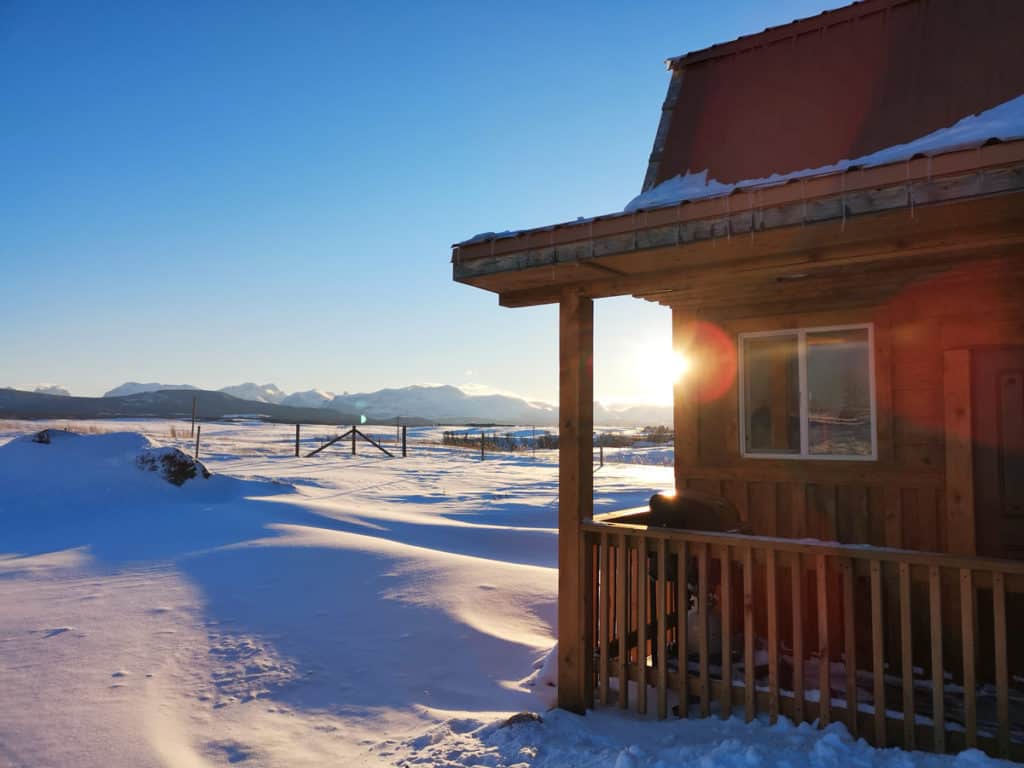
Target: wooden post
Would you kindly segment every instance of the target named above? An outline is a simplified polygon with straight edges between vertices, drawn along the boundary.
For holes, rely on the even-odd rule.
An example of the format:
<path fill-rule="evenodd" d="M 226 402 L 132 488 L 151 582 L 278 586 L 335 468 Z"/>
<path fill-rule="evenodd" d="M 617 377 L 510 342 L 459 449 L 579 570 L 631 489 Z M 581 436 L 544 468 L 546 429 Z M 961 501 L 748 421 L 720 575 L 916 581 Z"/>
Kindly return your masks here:
<path fill-rule="evenodd" d="M 480 460 L 484 462 L 485 456 L 485 449 L 484 445 L 485 437 L 485 433 L 481 428 L 480 437 Z"/>
<path fill-rule="evenodd" d="M 592 650 L 589 636 L 591 595 L 584 593 L 588 585 L 580 523 L 593 517 L 592 433 L 593 428 L 593 301 L 568 290 L 561 299 L 559 314 L 559 530 L 558 673 L 558 707 L 581 714 L 592 704 L 592 681 L 590 673 Z"/>
<path fill-rule="evenodd" d="M 356 433 L 357 431 L 355 425 L 351 429 L 351 452 L 354 457 L 357 451 L 356 450 Z"/>
<path fill-rule="evenodd" d="M 198 460 L 199 456 L 200 442 L 201 429 L 201 425 L 196 426 L 195 436 L 196 440 L 195 444 L 194 457 L 195 460 Z"/>
<path fill-rule="evenodd" d="M 673 408 L 674 446 L 674 467 L 676 488 L 685 488 L 684 478 L 685 473 L 693 469 L 697 462 L 698 416 L 698 380 L 696 375 L 692 372 L 679 378 L 674 385 Z M 696 316 L 685 310 L 673 306 L 672 313 L 672 342 L 673 350 L 676 354 L 692 359 L 695 353 Z"/>
<path fill-rule="evenodd" d="M 604 468 L 603 467 L 604 465 L 604 447 L 602 443 L 599 447 L 600 467 Z"/>
<path fill-rule="evenodd" d="M 295 438 L 295 457 L 299 457 L 300 453 L 300 425 L 296 423 Z"/>
<path fill-rule="evenodd" d="M 407 428 L 404 424 L 401 428 L 401 436 L 402 454 L 403 458 L 407 456 Z"/>
<path fill-rule="evenodd" d="M 195 436 L 196 424 L 197 402 L 197 397 L 193 395 L 192 404 L 192 416 L 190 432 L 190 437 Z"/>

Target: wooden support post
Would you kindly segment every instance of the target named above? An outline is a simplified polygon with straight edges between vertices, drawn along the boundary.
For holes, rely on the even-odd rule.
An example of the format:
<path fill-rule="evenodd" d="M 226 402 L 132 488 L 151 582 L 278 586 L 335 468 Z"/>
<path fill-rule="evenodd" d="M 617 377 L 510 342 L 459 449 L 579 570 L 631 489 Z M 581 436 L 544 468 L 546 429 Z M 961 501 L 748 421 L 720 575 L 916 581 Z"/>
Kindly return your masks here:
<path fill-rule="evenodd" d="M 574 292 L 566 290 L 560 302 L 559 331 L 559 529 L 558 674 L 558 707 L 581 714 L 592 704 L 592 640 L 589 636 L 591 598 L 586 592 L 588 585 L 580 523 L 593 517 L 592 433 L 593 428 L 593 301 Z M 626 637 L 620 637 L 620 647 Z"/>
<path fill-rule="evenodd" d="M 697 458 L 698 402 L 697 392 L 698 384 L 697 376 L 692 374 L 679 377 L 674 386 L 673 409 L 675 486 L 680 489 L 685 487 L 684 479 L 685 473 L 695 467 Z M 696 315 L 679 308 L 672 307 L 672 343 L 674 353 L 692 360 L 696 352 Z"/>
<path fill-rule="evenodd" d="M 295 434 L 295 457 L 299 457 L 300 453 L 300 425 L 296 423 Z"/>
<path fill-rule="evenodd" d="M 354 457 L 356 454 L 356 433 L 357 431 L 354 425 L 351 429 L 351 452 Z"/>
<path fill-rule="evenodd" d="M 481 429 L 480 436 L 480 460 L 483 461 L 485 460 L 485 432 Z"/>
<path fill-rule="evenodd" d="M 196 426 L 195 436 L 196 440 L 195 442 L 194 459 L 198 461 L 199 455 L 200 445 L 201 425 Z"/>
<path fill-rule="evenodd" d="M 402 456 L 403 458 L 407 456 L 407 426 L 403 425 L 401 428 L 401 434 Z"/>

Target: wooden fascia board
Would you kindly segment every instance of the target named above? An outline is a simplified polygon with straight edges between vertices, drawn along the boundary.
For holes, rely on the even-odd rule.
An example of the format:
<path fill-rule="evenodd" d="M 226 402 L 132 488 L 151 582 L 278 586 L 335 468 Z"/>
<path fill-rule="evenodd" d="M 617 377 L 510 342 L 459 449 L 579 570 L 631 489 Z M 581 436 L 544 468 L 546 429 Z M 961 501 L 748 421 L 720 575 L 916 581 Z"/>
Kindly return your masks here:
<path fill-rule="evenodd" d="M 665 292 L 693 287 L 698 284 L 726 283 L 750 276 L 819 270 L 889 259 L 905 259 L 974 249 L 1008 247 L 1021 243 L 1024 238 L 1024 191 L 1013 194 L 920 208 L 912 214 L 906 210 L 885 212 L 843 222 L 829 222 L 737 237 L 657 249 L 646 253 L 653 267 L 647 272 L 620 277 L 587 278 L 575 269 L 574 287 L 592 298 Z M 548 284 L 504 291 L 497 288 L 502 306 L 526 306 L 556 302 L 565 283 L 557 280 L 558 270 L 552 270 L 552 280 Z"/>
<path fill-rule="evenodd" d="M 785 226 L 786 212 L 780 212 L 773 227 L 771 212 L 761 212 L 762 229 L 750 216 L 682 225 L 684 233 L 677 228 L 648 230 L 605 241 L 526 252 L 511 257 L 520 268 L 470 274 L 457 271 L 455 280 L 499 293 L 504 306 L 522 306 L 555 302 L 563 288 L 572 286 L 593 297 L 633 294 L 647 289 L 672 288 L 671 279 L 686 280 L 704 271 L 765 266 L 798 266 L 841 257 L 843 249 L 858 249 L 866 253 L 883 254 L 923 248 L 940 249 L 944 244 L 953 246 L 969 237 L 982 238 L 1016 237 L 1024 223 L 1024 167 L 1001 176 L 998 192 L 950 197 L 921 204 L 916 198 L 912 206 L 905 196 L 903 204 L 851 212 L 851 200 L 837 200 L 831 216 L 810 222 L 799 216 Z M 617 270 L 622 276 L 596 276 L 593 269 L 580 269 L 585 265 Z"/>

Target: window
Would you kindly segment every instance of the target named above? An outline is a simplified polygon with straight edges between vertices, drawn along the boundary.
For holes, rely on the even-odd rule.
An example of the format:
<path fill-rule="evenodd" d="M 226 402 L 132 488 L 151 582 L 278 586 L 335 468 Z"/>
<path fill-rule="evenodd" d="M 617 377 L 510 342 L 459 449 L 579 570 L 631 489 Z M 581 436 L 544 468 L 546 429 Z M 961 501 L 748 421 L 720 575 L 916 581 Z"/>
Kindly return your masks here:
<path fill-rule="evenodd" d="M 740 392 L 741 454 L 750 457 L 843 459 L 869 460 L 876 458 L 873 340 L 872 325 L 800 329 L 740 335 Z"/>

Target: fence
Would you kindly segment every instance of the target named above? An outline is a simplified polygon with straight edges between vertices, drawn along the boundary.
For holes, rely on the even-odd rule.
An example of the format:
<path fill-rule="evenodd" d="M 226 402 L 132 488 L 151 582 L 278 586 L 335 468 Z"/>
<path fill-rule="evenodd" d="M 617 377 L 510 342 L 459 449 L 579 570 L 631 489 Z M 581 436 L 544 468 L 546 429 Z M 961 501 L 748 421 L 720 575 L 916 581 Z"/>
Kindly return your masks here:
<path fill-rule="evenodd" d="M 646 712 L 652 702 L 658 718 L 665 718 L 674 699 L 678 716 L 689 716 L 691 696 L 700 716 L 729 716 L 739 707 L 748 722 L 760 711 L 774 722 L 781 713 L 796 722 L 842 720 L 854 736 L 862 736 L 877 746 L 900 746 L 941 752 L 975 746 L 993 755 L 1024 760 L 1024 563 L 1020 562 L 770 538 L 666 529 L 594 521 L 582 524 L 591 599 L 586 647 L 592 647 L 597 703 Z"/>

